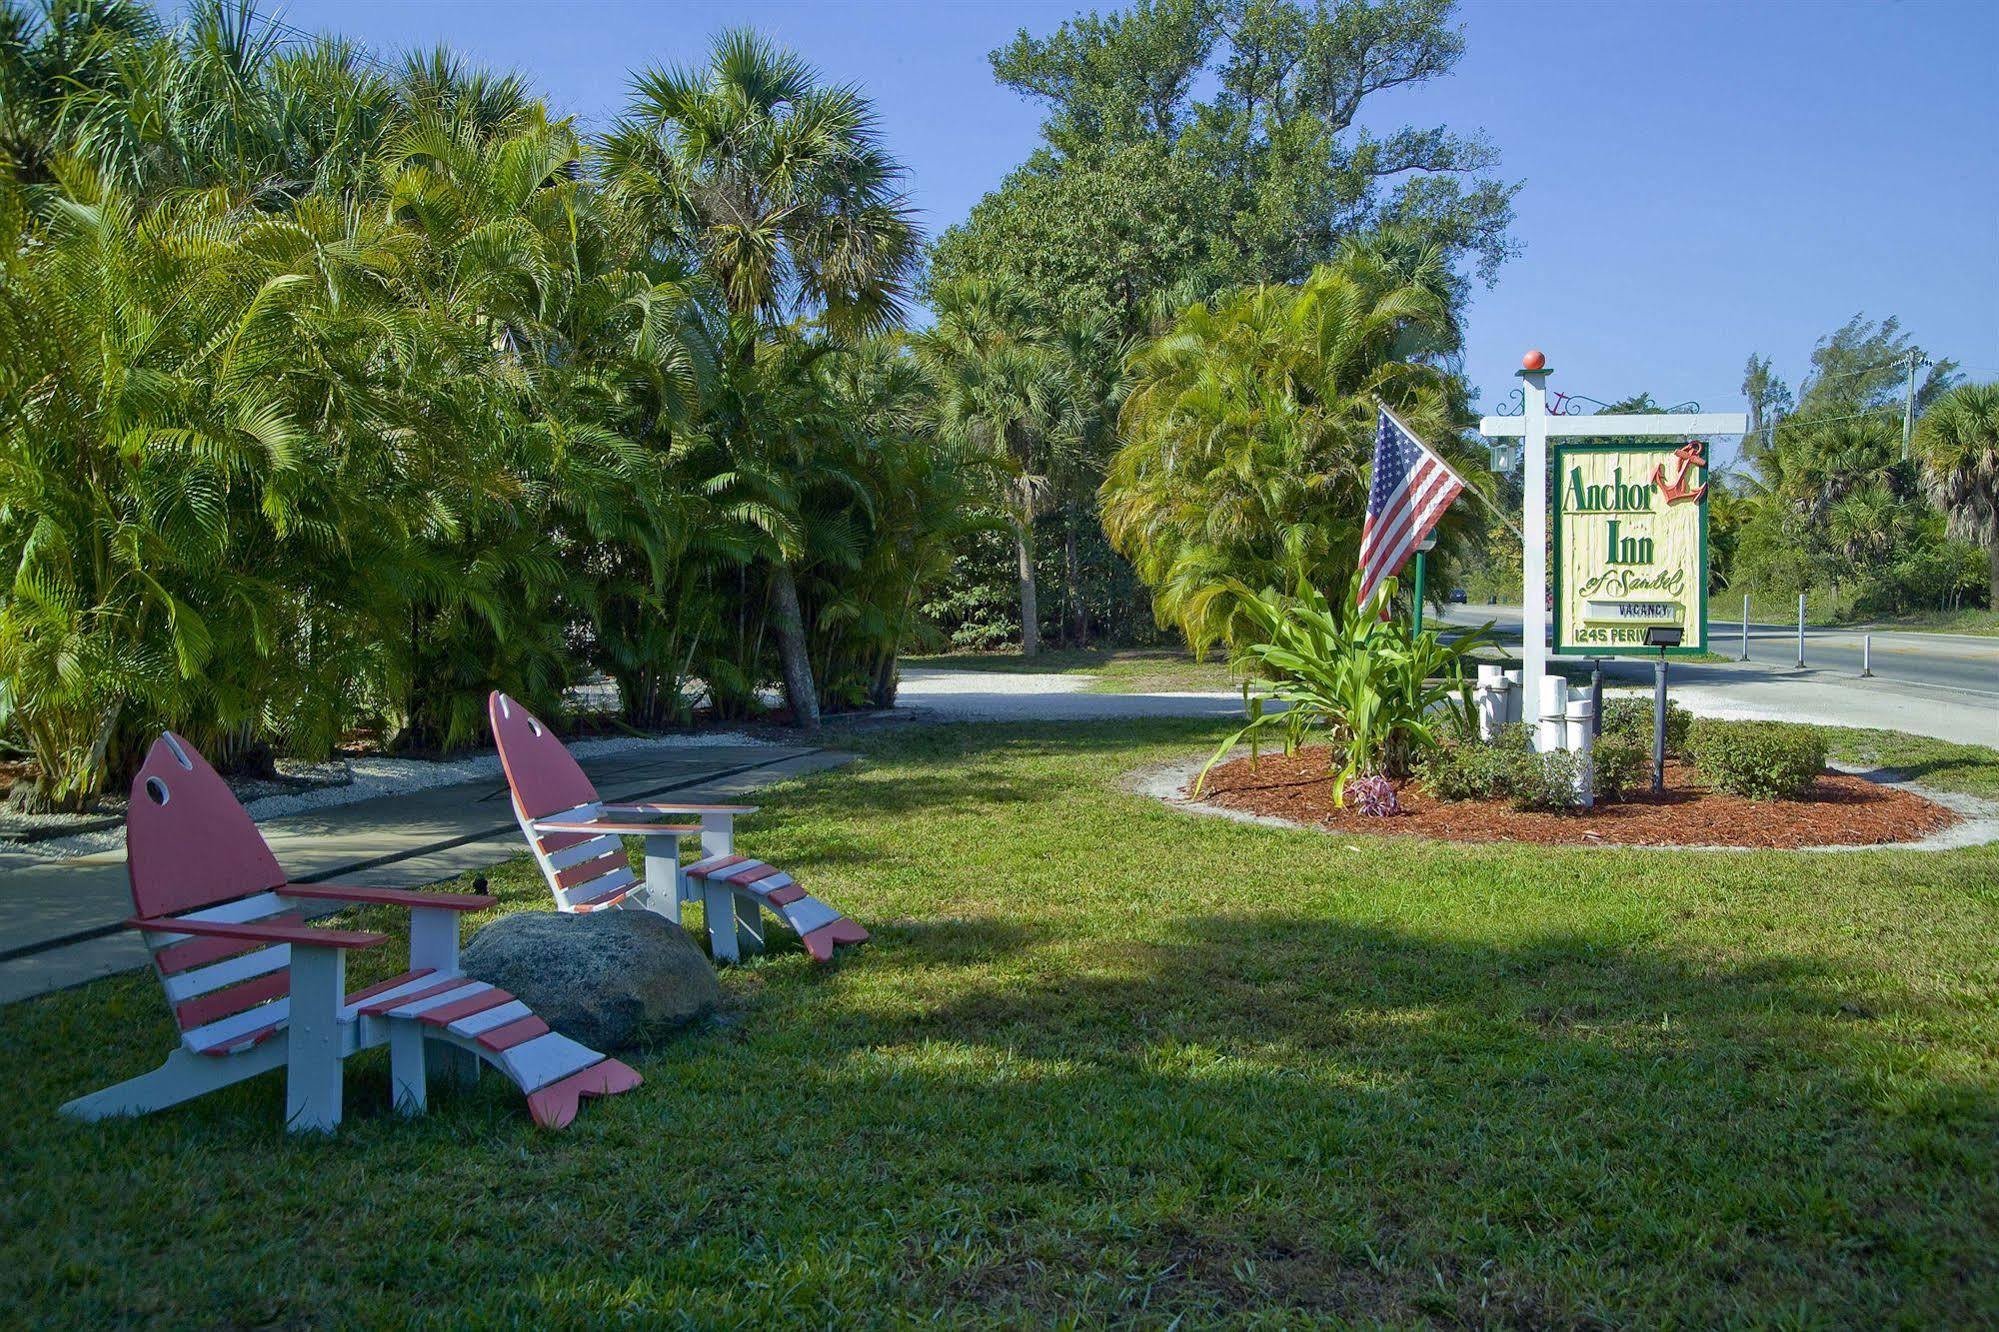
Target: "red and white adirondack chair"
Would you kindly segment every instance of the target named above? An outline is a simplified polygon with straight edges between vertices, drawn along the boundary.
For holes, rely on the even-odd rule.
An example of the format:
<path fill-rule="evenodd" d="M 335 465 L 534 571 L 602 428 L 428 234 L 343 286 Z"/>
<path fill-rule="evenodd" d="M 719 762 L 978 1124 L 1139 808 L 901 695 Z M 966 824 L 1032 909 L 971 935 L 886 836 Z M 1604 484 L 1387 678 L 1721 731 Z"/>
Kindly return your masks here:
<path fill-rule="evenodd" d="M 558 1129 L 574 1119 L 580 1097 L 613 1095 L 640 1085 L 633 1069 L 554 1032 L 511 994 L 463 975 L 458 960 L 458 913 L 493 905 L 491 896 L 290 884 L 256 827 L 217 773 L 184 741 L 169 732 L 154 744 L 134 783 L 127 818 L 129 876 L 136 915 L 125 923 L 145 932 L 154 965 L 181 1030 L 181 1042 L 159 1069 L 65 1104 L 62 1112 L 84 1120 L 153 1112 L 281 1066 L 287 1078 L 287 1128 L 331 1131 L 342 1118 L 343 1059 L 360 1050 L 389 1044 L 395 1108 L 408 1115 L 426 1108 L 428 1055 L 441 1054 L 440 1071 L 463 1084 L 476 1079 L 480 1060 L 498 1069 L 523 1089 L 536 1123 Z M 345 952 L 386 942 L 381 933 L 311 928 L 297 907 L 325 901 L 406 907 L 411 913 L 409 970 L 351 995 L 344 990 Z"/>
<path fill-rule="evenodd" d="M 644 907 L 678 923 L 683 901 L 702 899 L 714 958 L 730 962 L 763 948 L 762 913 L 765 908 L 799 935 L 813 958 L 829 960 L 837 944 L 865 942 L 867 931 L 829 905 L 809 895 L 784 872 L 733 852 L 734 817 L 757 812 L 753 805 L 603 803 L 586 774 L 552 733 L 516 702 L 496 690 L 489 696 L 489 718 L 511 790 L 515 815 L 562 912 L 584 912 L 619 907 Z M 632 872 L 620 838 L 633 835 L 645 837 L 645 879 L 642 884 Z M 683 869 L 679 862 L 679 838 L 699 833 L 704 856 Z M 661 816 L 695 816 L 699 822 L 660 822 Z"/>

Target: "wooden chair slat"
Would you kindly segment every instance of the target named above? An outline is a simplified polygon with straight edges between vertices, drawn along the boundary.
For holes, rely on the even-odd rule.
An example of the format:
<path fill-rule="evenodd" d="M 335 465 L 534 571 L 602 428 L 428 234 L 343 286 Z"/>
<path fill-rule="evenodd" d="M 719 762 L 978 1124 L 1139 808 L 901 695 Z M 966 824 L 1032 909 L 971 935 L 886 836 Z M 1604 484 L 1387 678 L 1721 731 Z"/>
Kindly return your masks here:
<path fill-rule="evenodd" d="M 175 1006 L 176 1017 L 184 1030 L 202 1027 L 219 1019 L 242 1013 L 272 1000 L 284 997 L 289 993 L 291 978 L 287 969 L 185 1001 Z"/>

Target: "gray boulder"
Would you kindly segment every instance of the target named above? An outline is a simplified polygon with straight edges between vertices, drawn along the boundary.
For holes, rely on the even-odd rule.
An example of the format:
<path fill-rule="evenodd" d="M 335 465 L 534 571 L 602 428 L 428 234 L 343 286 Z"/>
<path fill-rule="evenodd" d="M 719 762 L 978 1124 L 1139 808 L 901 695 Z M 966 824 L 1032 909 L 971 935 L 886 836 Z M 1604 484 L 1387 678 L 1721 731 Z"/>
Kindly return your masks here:
<path fill-rule="evenodd" d="M 614 1050 L 662 1034 L 713 1013 L 720 1001 L 719 984 L 708 958 L 682 928 L 647 910 L 613 910 L 575 915 L 535 911 L 505 916 L 483 927 L 462 950 L 464 973 L 513 993 L 558 1032 L 600 1051 Z"/>

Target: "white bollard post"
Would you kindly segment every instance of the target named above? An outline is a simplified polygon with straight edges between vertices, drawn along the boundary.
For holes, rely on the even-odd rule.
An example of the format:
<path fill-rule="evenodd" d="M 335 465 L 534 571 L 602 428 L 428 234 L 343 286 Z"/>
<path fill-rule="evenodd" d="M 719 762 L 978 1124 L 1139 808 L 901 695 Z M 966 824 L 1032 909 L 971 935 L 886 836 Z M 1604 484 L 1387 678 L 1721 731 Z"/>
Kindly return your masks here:
<path fill-rule="evenodd" d="M 1478 677 L 1475 692 L 1475 706 L 1479 738 L 1487 742 L 1491 742 L 1504 721 L 1506 701 L 1506 686 L 1504 668 L 1496 665 L 1481 665 L 1478 669 Z"/>
<path fill-rule="evenodd" d="M 1503 671 L 1503 679 L 1506 689 L 1503 722 L 1507 724 L 1517 724 L 1523 722 L 1525 710 L 1522 698 L 1522 672 L 1516 669 Z"/>
<path fill-rule="evenodd" d="M 1748 646 L 1749 638 L 1749 597 L 1745 594 L 1743 601 L 1741 628 L 1741 641 L 1740 660 L 1746 662 L 1750 659 Z"/>
<path fill-rule="evenodd" d="M 1595 732 L 1596 706 L 1589 694 L 1578 694 L 1570 699 L 1567 711 L 1567 750 L 1577 758 L 1576 783 L 1576 804 L 1585 809 L 1593 807 L 1593 741 Z"/>
<path fill-rule="evenodd" d="M 1805 668 L 1804 650 L 1806 607 L 1806 594 L 1800 593 L 1798 599 L 1796 641 L 1796 668 L 1801 670 Z"/>
<path fill-rule="evenodd" d="M 1871 667 L 1871 634 L 1865 634 L 1863 638 L 1863 668 L 1860 674 L 1862 678 L 1871 678 L 1873 674 Z"/>
<path fill-rule="evenodd" d="M 1538 725 L 1534 740 L 1535 751 L 1545 754 L 1565 749 L 1568 702 L 1568 681 L 1559 675 L 1549 675 L 1542 678 Z"/>

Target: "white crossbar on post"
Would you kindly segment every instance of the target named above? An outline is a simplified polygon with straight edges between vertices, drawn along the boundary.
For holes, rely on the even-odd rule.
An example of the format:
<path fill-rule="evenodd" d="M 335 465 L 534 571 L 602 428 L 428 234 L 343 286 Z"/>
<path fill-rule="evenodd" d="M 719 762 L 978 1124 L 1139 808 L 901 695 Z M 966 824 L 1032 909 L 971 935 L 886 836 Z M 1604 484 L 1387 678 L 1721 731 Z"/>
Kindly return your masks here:
<path fill-rule="evenodd" d="M 1747 432 L 1747 415 L 1739 413 L 1684 413 L 1662 414 L 1545 415 L 1544 435 L 1551 437 L 1635 437 L 1739 435 Z M 1521 437 L 1527 433 L 1526 417 L 1481 417 L 1479 432 L 1484 437 Z"/>

